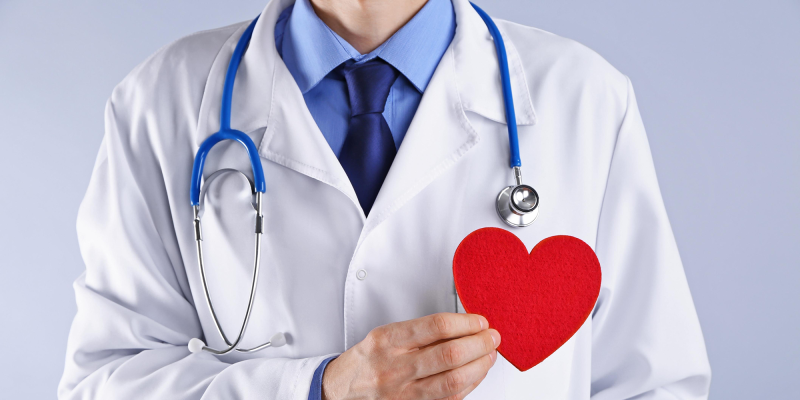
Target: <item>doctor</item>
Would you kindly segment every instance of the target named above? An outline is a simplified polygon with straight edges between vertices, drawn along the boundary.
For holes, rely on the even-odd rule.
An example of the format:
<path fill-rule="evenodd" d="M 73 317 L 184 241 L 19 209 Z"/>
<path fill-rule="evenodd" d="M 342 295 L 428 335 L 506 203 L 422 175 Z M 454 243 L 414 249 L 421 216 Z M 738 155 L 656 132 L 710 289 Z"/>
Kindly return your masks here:
<path fill-rule="evenodd" d="M 514 182 L 508 166 L 508 142 L 496 50 L 485 24 L 466 0 L 272 0 L 261 14 L 237 74 L 233 94 L 232 127 L 248 134 L 256 145 L 268 187 L 263 197 L 264 231 L 258 285 L 244 347 L 258 346 L 276 332 L 285 332 L 288 344 L 254 353 L 191 354 L 186 345 L 197 336 L 213 348 L 225 347 L 206 303 L 196 255 L 188 188 L 194 156 L 200 144 L 220 128 L 219 108 L 226 67 L 248 22 L 192 35 L 164 47 L 138 67 L 114 90 L 106 109 L 106 133 L 77 223 L 86 272 L 74 283 L 79 310 L 70 334 L 65 371 L 59 389 L 60 399 L 464 399 L 706 399 L 711 374 L 700 328 L 659 190 L 646 136 L 629 79 L 591 50 L 550 33 L 497 20 L 505 40 L 526 179 L 541 195 L 541 213 L 533 226 L 510 229 L 498 217 L 493 205 L 498 189 Z M 601 293 L 591 317 L 571 339 L 543 363 L 522 373 L 493 350 L 502 339 L 480 316 L 464 314 L 454 290 L 451 263 L 456 246 L 470 231 L 489 226 L 508 228 L 530 248 L 544 238 L 561 234 L 576 236 L 594 247 L 604 271 Z M 254 242 L 250 163 L 238 143 L 221 143 L 209 154 L 201 197 L 208 291 L 224 331 L 235 336 L 248 302 Z"/>

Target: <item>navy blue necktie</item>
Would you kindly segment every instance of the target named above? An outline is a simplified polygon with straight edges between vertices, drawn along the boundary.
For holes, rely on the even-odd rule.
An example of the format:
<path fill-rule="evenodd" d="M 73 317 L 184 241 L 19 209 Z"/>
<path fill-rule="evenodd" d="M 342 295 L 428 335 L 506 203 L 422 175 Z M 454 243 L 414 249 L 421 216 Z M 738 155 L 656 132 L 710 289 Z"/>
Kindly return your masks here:
<path fill-rule="evenodd" d="M 348 89 L 351 111 L 351 116 L 347 134 L 339 158 L 341 164 L 352 184 L 364 213 L 368 215 L 397 152 L 391 131 L 382 114 L 391 87 L 399 75 L 392 66 L 381 60 L 375 59 L 365 63 L 348 66 L 343 70 Z"/>

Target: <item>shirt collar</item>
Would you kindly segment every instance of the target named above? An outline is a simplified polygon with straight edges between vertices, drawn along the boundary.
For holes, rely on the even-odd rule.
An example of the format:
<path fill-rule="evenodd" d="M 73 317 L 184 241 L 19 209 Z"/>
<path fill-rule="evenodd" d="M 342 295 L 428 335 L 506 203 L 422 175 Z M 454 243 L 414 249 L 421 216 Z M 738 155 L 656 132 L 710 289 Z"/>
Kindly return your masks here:
<path fill-rule="evenodd" d="M 334 32 L 317 16 L 308 0 L 297 0 L 294 5 L 283 11 L 276 24 L 275 32 L 276 46 L 287 67 L 304 94 L 314 87 L 337 66 L 352 59 L 357 63 L 364 62 L 379 57 L 397 69 L 421 92 L 425 90 L 440 60 L 453 38 L 456 25 L 453 7 L 450 0 L 429 0 L 411 20 L 380 46 L 368 54 L 362 55 L 346 41 Z"/>

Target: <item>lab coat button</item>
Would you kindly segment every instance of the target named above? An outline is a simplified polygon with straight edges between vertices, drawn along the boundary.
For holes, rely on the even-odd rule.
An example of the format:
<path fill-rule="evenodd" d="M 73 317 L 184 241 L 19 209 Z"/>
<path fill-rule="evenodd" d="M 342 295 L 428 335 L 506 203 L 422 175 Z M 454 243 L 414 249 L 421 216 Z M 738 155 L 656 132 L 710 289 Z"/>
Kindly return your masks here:
<path fill-rule="evenodd" d="M 364 280 L 365 279 L 367 275 L 367 271 L 363 269 L 361 269 L 357 271 L 356 275 L 357 279 L 362 280 Z"/>

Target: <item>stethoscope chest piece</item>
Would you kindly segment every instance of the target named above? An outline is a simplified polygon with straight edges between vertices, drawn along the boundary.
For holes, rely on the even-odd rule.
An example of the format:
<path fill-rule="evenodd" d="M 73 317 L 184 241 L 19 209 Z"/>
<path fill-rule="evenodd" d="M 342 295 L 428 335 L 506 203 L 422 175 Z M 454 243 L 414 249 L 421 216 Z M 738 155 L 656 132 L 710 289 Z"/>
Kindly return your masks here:
<path fill-rule="evenodd" d="M 538 194 L 531 186 L 520 184 L 506 187 L 499 193 L 496 203 L 496 210 L 501 219 L 507 224 L 514 227 L 524 227 L 533 223 L 537 217 L 539 212 L 539 198 Z"/>

